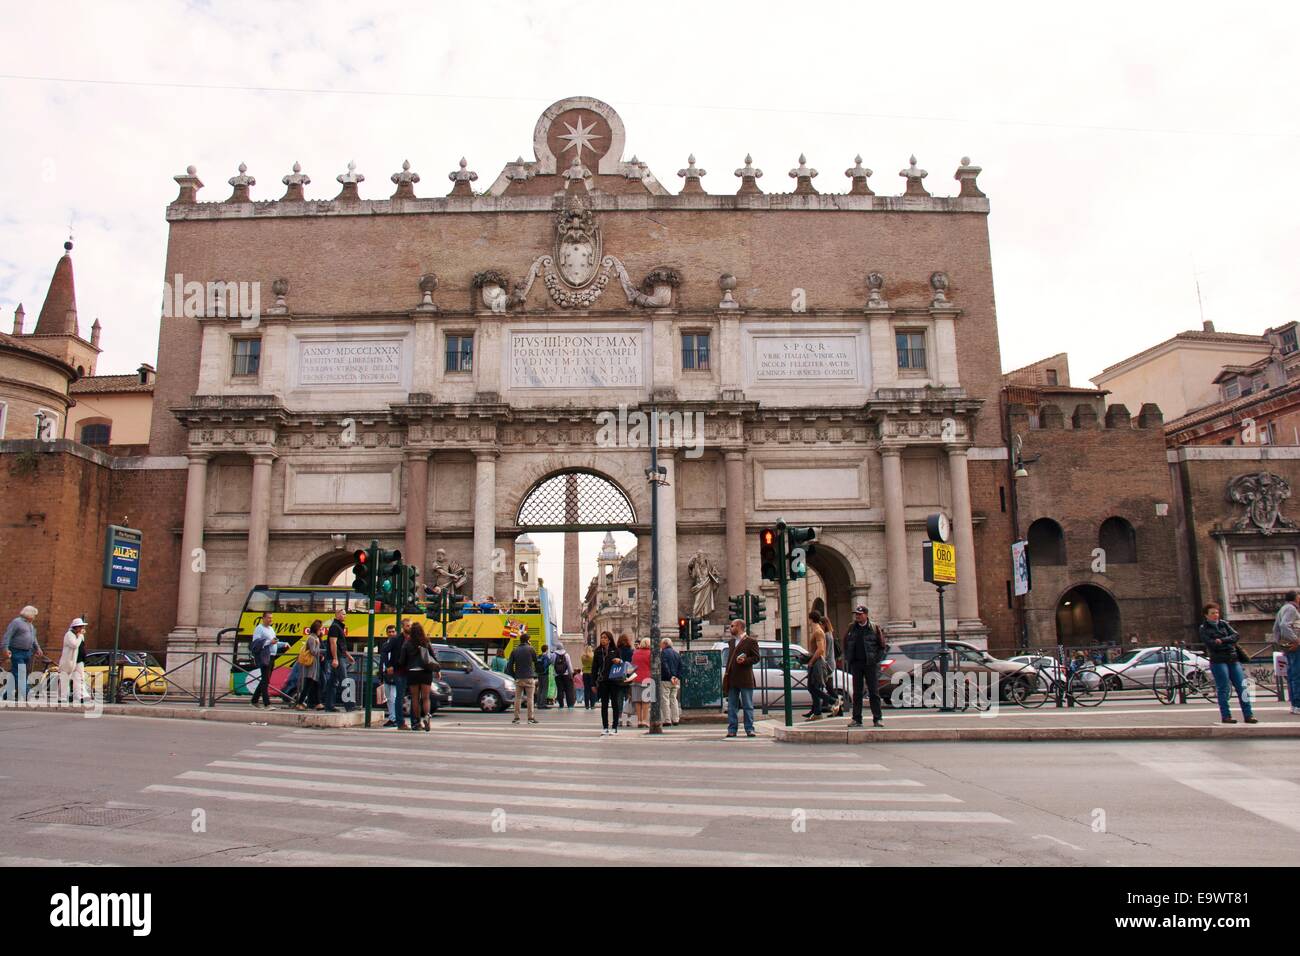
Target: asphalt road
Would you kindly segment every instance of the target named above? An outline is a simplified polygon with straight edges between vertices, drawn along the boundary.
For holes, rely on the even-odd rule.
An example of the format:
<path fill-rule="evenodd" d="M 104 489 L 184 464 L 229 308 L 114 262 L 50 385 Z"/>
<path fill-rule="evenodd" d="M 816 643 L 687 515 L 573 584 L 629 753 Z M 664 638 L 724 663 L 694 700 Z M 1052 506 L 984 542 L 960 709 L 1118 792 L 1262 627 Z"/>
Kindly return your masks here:
<path fill-rule="evenodd" d="M 1300 751 L 1292 741 L 940 743 L 804 747 L 778 744 L 768 738 L 724 740 L 720 726 L 682 725 L 657 738 L 627 731 L 614 738 L 599 737 L 598 720 L 580 710 L 571 716 L 542 712 L 540 726 L 511 726 L 508 715 L 448 714 L 436 719 L 432 733 L 386 730 L 309 730 L 177 720 L 0 711 L 0 865 L 126 864 L 143 865 L 700 865 L 1290 865 L 1300 852 Z"/>

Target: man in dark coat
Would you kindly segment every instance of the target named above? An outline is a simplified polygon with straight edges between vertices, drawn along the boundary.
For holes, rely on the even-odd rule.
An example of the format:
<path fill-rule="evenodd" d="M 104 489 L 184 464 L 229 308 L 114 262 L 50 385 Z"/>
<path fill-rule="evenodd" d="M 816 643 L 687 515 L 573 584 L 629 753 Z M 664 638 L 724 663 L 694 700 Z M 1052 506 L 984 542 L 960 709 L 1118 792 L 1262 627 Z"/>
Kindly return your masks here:
<path fill-rule="evenodd" d="M 869 620 L 868 608 L 864 605 L 857 605 L 854 610 L 854 622 L 845 633 L 843 640 L 843 659 L 846 670 L 852 675 L 853 689 L 853 714 L 849 727 L 861 727 L 864 687 L 869 696 L 874 726 L 882 726 L 881 700 L 879 688 L 879 667 L 881 658 L 887 646 L 883 633 L 880 628 Z"/>
<path fill-rule="evenodd" d="M 760 649 L 757 641 L 746 633 L 744 620 L 736 619 L 730 623 L 731 638 L 728 643 L 727 659 L 722 682 L 723 691 L 728 700 L 728 727 L 726 737 L 731 738 L 737 737 L 738 723 L 738 712 L 743 708 L 746 737 L 755 738 L 753 711 L 753 691 L 755 687 L 753 667 L 759 661 Z"/>

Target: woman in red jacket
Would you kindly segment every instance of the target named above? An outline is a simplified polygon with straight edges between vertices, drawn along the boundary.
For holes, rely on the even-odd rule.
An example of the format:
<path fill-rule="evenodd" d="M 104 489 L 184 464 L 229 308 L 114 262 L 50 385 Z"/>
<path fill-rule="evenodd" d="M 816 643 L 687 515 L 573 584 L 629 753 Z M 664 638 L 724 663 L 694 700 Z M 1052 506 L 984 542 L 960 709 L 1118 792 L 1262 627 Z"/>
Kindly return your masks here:
<path fill-rule="evenodd" d="M 651 642 L 649 638 L 643 638 L 633 655 L 632 664 L 636 674 L 633 690 L 637 727 L 649 727 L 649 712 L 653 678 L 651 670 Z"/>

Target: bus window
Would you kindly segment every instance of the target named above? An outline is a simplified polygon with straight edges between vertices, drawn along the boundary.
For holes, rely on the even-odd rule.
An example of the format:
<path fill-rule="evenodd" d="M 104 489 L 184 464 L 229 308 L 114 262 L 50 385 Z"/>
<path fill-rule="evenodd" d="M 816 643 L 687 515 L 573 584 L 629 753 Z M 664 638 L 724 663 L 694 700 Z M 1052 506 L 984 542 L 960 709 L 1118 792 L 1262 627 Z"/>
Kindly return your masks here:
<path fill-rule="evenodd" d="M 282 613 L 303 613 L 312 611 L 312 593 L 308 591 L 280 590 L 277 595 L 276 606 L 275 610 Z"/>
<path fill-rule="evenodd" d="M 345 603 L 346 593 L 337 591 L 316 591 L 311 594 L 311 611 L 331 615 L 337 610 L 342 609 L 346 610 Z"/>
<path fill-rule="evenodd" d="M 255 589 L 250 594 L 246 603 L 245 610 L 251 612 L 275 611 L 275 592 L 268 589 Z"/>
<path fill-rule="evenodd" d="M 368 596 L 358 592 L 349 592 L 347 595 L 347 606 L 346 610 L 351 613 L 367 613 L 370 609 L 370 600 Z"/>

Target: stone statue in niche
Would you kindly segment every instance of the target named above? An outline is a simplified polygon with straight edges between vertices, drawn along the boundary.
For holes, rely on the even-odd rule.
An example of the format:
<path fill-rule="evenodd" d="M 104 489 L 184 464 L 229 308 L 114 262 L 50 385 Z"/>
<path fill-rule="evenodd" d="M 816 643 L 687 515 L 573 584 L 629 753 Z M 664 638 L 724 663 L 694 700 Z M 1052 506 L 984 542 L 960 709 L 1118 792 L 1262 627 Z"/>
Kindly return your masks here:
<path fill-rule="evenodd" d="M 720 571 L 700 548 L 690 561 L 687 568 L 691 583 L 692 601 L 692 618 L 707 619 L 715 608 L 715 592 L 720 583 Z"/>
<path fill-rule="evenodd" d="M 1274 473 L 1262 472 L 1238 476 L 1230 480 L 1227 487 L 1227 495 L 1229 500 L 1245 506 L 1245 514 L 1235 523 L 1233 531 L 1246 531 L 1250 525 L 1263 534 L 1273 534 L 1279 527 L 1295 529 L 1297 524 L 1280 514 L 1281 503 L 1292 495 L 1288 481 Z"/>
<path fill-rule="evenodd" d="M 458 594 L 462 593 L 468 574 L 464 565 L 453 559 L 449 559 L 444 549 L 438 548 L 435 553 L 431 576 L 434 587 L 440 590 L 449 590 L 453 593 Z"/>

